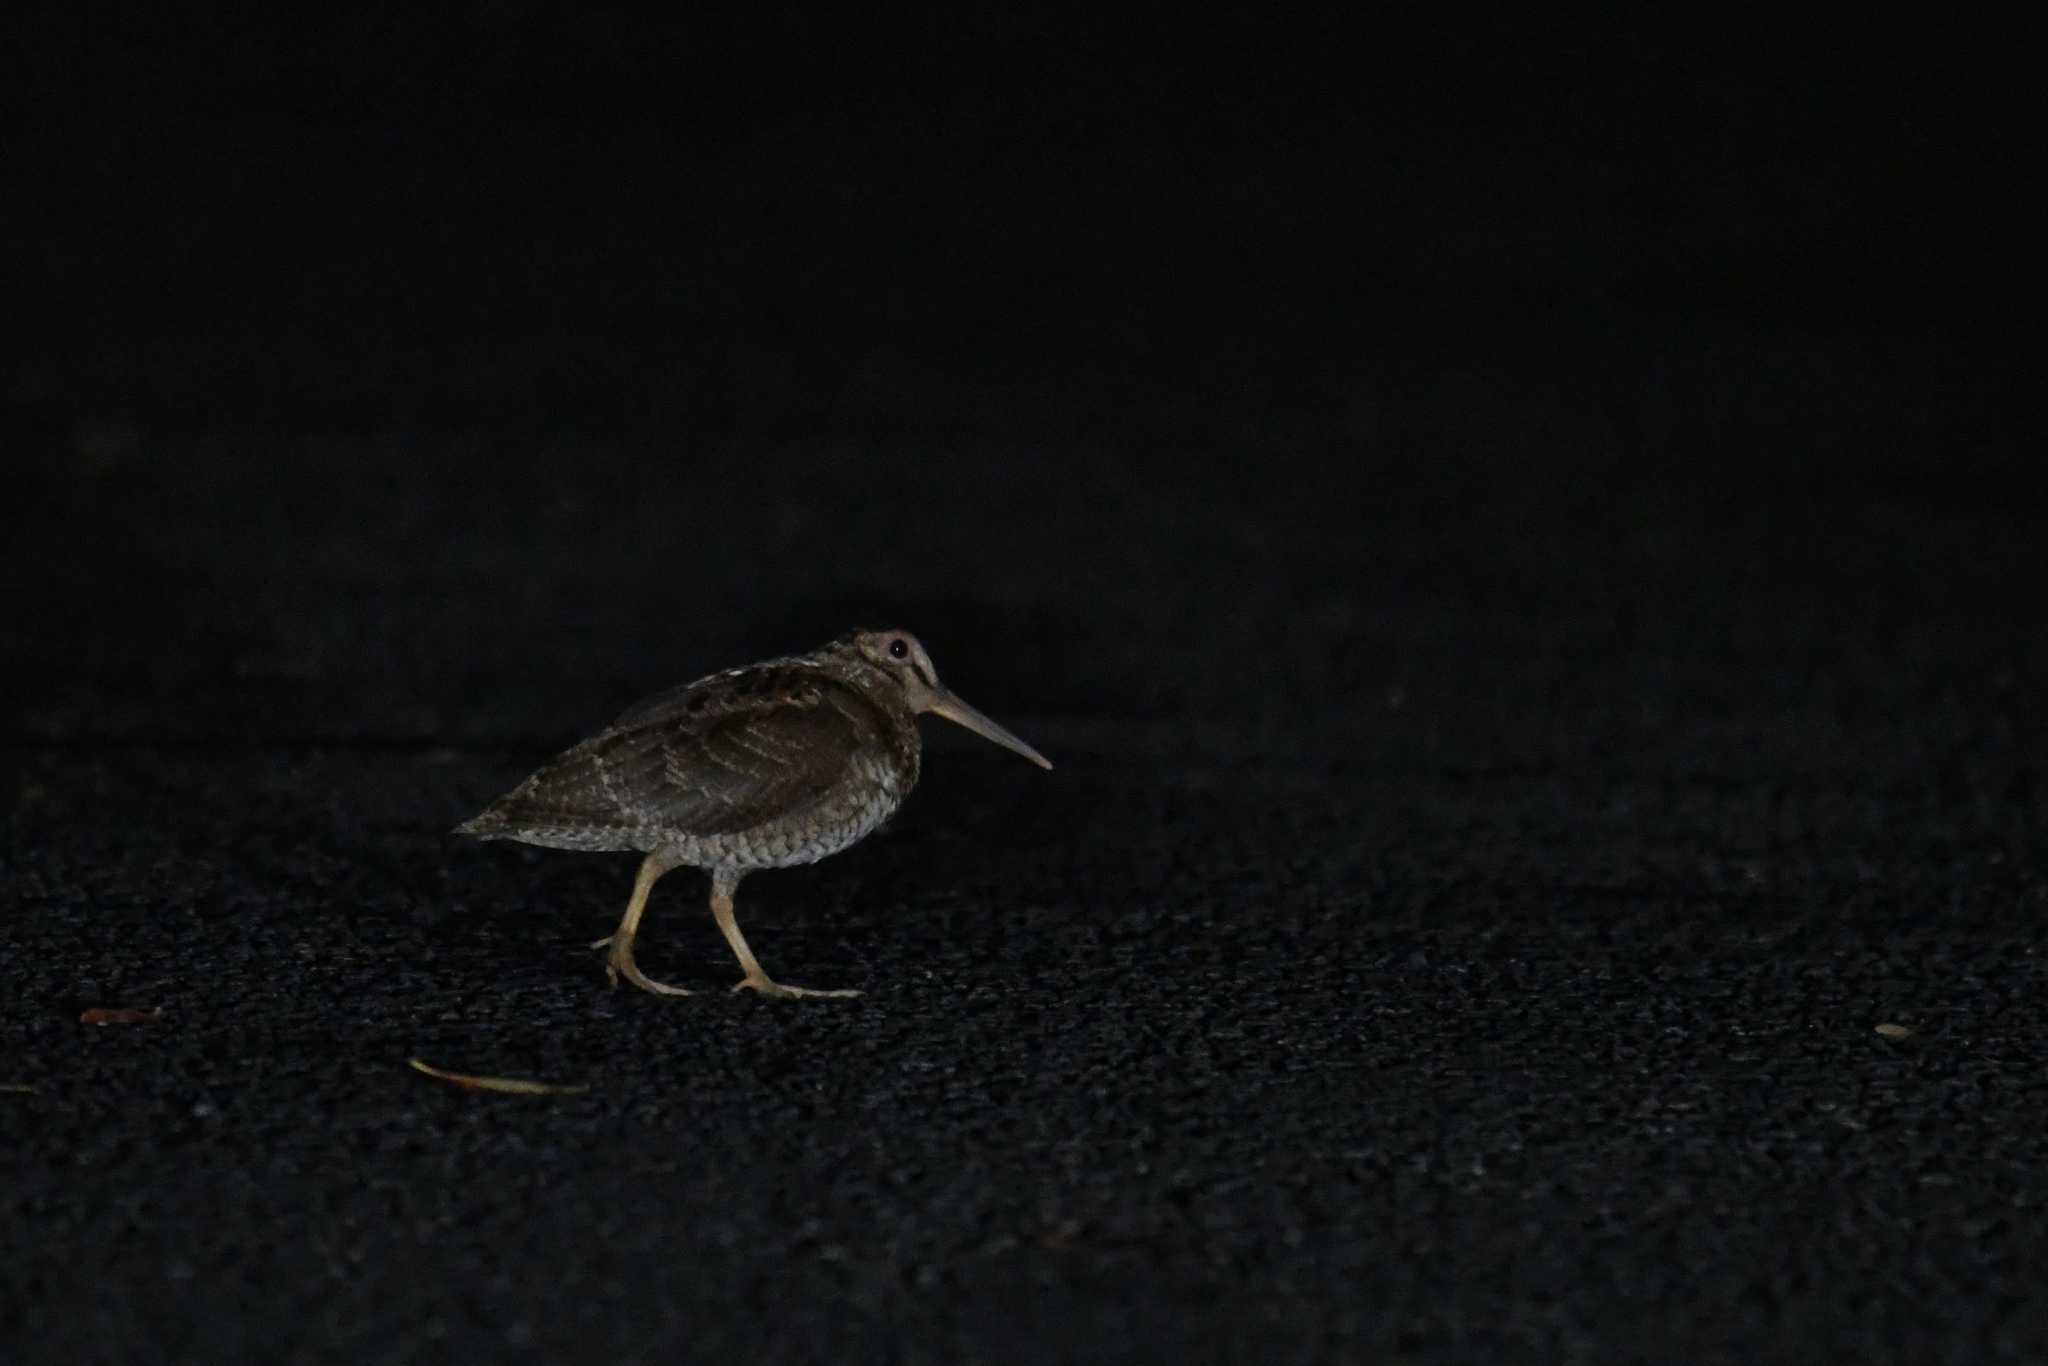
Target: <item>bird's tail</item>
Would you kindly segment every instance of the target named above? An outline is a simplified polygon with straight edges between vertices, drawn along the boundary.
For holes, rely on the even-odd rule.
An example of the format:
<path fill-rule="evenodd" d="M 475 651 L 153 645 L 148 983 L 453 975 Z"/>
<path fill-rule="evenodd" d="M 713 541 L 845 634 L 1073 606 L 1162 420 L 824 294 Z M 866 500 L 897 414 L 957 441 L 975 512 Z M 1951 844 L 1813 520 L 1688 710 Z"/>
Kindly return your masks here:
<path fill-rule="evenodd" d="M 487 810 L 453 828 L 451 833 L 485 839 L 496 837 L 504 833 L 504 820 L 493 810 Z"/>

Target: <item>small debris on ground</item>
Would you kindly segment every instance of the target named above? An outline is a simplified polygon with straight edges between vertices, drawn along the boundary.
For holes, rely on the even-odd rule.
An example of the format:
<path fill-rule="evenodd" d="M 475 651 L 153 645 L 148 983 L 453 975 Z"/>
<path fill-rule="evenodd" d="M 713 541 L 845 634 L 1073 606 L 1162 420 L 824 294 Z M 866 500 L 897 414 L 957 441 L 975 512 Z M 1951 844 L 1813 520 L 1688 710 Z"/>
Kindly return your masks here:
<path fill-rule="evenodd" d="M 465 1089 L 524 1095 L 572 1094 L 588 1091 L 586 1085 L 562 1085 L 522 1079 L 460 1074 L 436 1068 L 417 1058 L 409 1059 L 409 1065 L 418 1072 L 450 1083 Z"/>
<path fill-rule="evenodd" d="M 162 1016 L 162 1006 L 147 1011 L 124 1008 L 91 1008 L 81 1012 L 79 1023 L 100 1026 L 114 1024 L 130 1024 L 150 1022 Z"/>
<path fill-rule="evenodd" d="M 27 1084 L 0 1084 L 0 1093 L 13 1094 L 35 1094 L 37 1090 L 35 1086 Z"/>
<path fill-rule="evenodd" d="M 1909 1028 L 1895 1023 L 1881 1023 L 1875 1027 L 1875 1032 L 1887 1038 L 1904 1038 L 1910 1036 L 1912 1032 Z"/>

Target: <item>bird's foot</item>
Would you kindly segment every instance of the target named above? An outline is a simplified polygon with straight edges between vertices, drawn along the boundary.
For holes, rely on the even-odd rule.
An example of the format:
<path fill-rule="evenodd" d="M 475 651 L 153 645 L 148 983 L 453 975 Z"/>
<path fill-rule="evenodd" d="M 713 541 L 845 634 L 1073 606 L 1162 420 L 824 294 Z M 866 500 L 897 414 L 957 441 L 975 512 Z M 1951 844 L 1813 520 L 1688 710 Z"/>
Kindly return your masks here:
<path fill-rule="evenodd" d="M 651 979 L 642 973 L 635 963 L 630 939 L 619 943 L 615 938 L 601 942 L 612 944 L 606 966 L 607 978 L 615 989 L 621 976 L 640 989 L 659 995 L 684 996 L 691 994 L 688 990 Z"/>
<path fill-rule="evenodd" d="M 776 982 L 764 976 L 748 976 L 733 986 L 732 991 L 752 990 L 765 997 L 780 999 L 795 999 L 808 997 L 851 998 L 863 994 L 857 989 L 812 989 L 787 985 Z"/>

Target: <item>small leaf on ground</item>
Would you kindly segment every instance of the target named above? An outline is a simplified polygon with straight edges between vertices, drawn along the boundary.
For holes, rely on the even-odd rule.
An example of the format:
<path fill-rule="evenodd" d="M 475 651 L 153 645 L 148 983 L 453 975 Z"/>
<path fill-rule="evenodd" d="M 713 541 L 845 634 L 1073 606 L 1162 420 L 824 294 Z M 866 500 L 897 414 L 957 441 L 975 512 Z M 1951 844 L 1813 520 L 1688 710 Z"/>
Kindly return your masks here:
<path fill-rule="evenodd" d="M 162 1016 L 162 1006 L 149 1010 L 123 1008 L 91 1008 L 81 1012 L 79 1023 L 100 1026 L 112 1024 L 130 1024 L 151 1022 Z"/>

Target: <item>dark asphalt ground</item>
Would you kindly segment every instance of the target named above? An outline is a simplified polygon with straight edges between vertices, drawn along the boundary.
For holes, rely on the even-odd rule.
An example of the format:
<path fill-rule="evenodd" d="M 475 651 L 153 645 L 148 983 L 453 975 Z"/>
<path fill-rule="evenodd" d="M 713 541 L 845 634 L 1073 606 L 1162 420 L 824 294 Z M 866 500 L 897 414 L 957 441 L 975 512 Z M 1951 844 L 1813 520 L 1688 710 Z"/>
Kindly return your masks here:
<path fill-rule="evenodd" d="M 2028 589 L 2040 511 L 2025 490 L 1922 487 L 1595 467 L 1350 469 L 1273 446 L 1234 471 L 1175 452 L 1109 460 L 1100 442 L 955 454 L 911 445 L 785 450 L 752 472 L 729 452 L 628 465 L 616 452 L 248 433 L 128 443 L 41 476 L 39 509 L 12 543 L 10 577 L 50 593 L 17 603 L 6 852 L 7 1074 L 7 1327 L 10 1360 L 891 1359 L 2036 1359 L 2048 1345 L 2044 1061 L 2042 644 Z M 744 922 L 773 972 L 867 995 L 798 1005 L 743 998 L 690 873 L 661 885 L 642 961 L 704 993 L 682 1002 L 608 990 L 588 942 L 612 926 L 632 860 L 463 843 L 445 829 L 640 692 L 749 656 L 803 647 L 855 621 L 913 625 L 956 687 L 1056 757 L 1052 775 L 930 724 L 925 786 L 886 833 L 819 866 L 750 880 Z M 588 1085 L 541 1099 L 462 1093 L 407 1071 L 412 1056 L 446 1068 Z M 93 1007 L 162 1010 L 146 1024 L 83 1026 Z"/>
<path fill-rule="evenodd" d="M 9 66 L 8 111 L 34 111 L 3 162 L 24 351 L 0 375 L 8 481 L 0 559 L 0 1361 L 13 1362 L 901 1361 L 2020 1362 L 2048 1360 L 2047 654 L 2036 587 L 2048 523 L 2038 221 L 2016 207 L 2043 34 L 1995 17 L 1939 42 L 1774 17 L 1768 44 L 1717 12 L 1711 35 L 1462 26 L 1304 90 L 1257 53 L 1179 71 L 1145 30 L 1128 66 L 1054 25 L 981 13 L 869 67 L 802 25 L 726 36 L 482 5 L 466 38 L 396 10 L 373 27 L 61 30 L 69 49 Z M 609 990 L 590 943 L 617 922 L 634 861 L 457 840 L 448 828 L 644 693 L 864 625 L 914 629 L 958 691 L 1054 758 L 1054 773 L 930 721 L 924 784 L 885 832 L 824 864 L 749 879 L 741 919 L 775 975 L 864 997 L 790 1004 L 727 994 L 736 973 L 691 873 L 661 883 L 640 944 L 648 972 L 704 990 L 684 1001 Z M 547 1097 L 474 1094 L 412 1072 L 409 1061 L 587 1087 Z"/>

